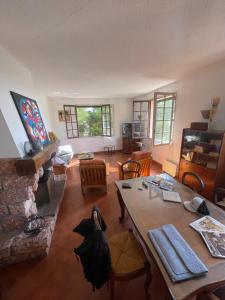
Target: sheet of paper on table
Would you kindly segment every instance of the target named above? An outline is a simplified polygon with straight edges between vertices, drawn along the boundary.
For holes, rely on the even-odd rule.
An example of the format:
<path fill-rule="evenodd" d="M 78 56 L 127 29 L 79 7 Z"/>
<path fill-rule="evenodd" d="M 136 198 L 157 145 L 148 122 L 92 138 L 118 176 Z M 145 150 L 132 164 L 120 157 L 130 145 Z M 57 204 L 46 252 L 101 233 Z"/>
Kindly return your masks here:
<path fill-rule="evenodd" d="M 182 201 L 178 192 L 164 191 L 163 192 L 163 200 L 165 201 L 169 201 L 174 202 L 181 203 Z"/>

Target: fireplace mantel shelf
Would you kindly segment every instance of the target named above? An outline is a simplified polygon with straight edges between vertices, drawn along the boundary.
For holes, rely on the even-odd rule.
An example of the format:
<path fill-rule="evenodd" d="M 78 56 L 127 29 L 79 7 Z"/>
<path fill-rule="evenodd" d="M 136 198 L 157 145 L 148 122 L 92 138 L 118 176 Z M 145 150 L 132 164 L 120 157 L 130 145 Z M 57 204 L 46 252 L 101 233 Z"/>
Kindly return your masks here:
<path fill-rule="evenodd" d="M 53 152 L 56 152 L 60 143 L 58 140 L 48 145 L 42 150 L 32 156 L 26 156 L 16 161 L 16 168 L 18 175 L 22 176 L 35 174 L 42 165 L 50 159 Z"/>

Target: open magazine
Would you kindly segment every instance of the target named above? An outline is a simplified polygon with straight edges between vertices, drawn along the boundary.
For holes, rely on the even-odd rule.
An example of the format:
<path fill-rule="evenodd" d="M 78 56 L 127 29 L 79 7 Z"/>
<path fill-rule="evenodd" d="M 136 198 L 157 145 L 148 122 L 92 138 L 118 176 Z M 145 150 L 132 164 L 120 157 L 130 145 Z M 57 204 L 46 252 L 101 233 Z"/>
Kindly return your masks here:
<path fill-rule="evenodd" d="M 212 256 L 217 257 L 225 258 L 225 232 L 216 232 L 202 231 L 201 234 Z"/>
<path fill-rule="evenodd" d="M 225 225 L 224 225 L 218 221 L 213 218 L 209 216 L 205 216 L 191 223 L 190 224 L 191 227 L 195 229 L 195 230 L 199 232 L 204 231 L 209 231 L 213 232 L 217 231 L 220 232 L 224 232 L 225 234 Z"/>
<path fill-rule="evenodd" d="M 212 256 L 216 257 L 225 258 L 225 225 L 224 225 L 213 218 L 209 216 L 204 216 L 204 217 L 196 221 L 191 223 L 190 226 L 200 233 L 210 252 Z"/>

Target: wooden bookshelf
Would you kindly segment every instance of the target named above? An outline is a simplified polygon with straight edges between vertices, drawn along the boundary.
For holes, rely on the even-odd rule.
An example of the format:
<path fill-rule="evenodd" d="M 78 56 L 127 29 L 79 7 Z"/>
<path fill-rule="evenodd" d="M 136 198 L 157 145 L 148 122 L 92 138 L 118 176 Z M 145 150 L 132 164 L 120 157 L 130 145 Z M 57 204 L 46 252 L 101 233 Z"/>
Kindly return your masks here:
<path fill-rule="evenodd" d="M 201 177 L 205 184 L 205 188 L 202 194 L 203 196 L 212 201 L 214 200 L 214 192 L 215 188 L 221 187 L 225 187 L 225 132 L 221 131 L 204 131 L 189 129 L 183 129 L 182 143 L 181 148 L 180 160 L 178 177 L 181 182 L 183 172 L 195 172 Z"/>

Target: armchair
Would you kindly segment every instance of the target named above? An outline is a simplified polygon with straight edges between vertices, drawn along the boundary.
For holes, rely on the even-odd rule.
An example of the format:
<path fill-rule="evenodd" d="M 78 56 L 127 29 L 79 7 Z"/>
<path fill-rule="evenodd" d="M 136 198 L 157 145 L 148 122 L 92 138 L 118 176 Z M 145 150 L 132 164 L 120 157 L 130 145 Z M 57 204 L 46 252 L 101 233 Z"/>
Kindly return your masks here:
<path fill-rule="evenodd" d="M 103 187 L 106 193 L 107 191 L 106 170 L 106 165 L 104 160 L 92 159 L 94 160 L 80 160 L 80 168 L 79 166 L 81 183 L 82 194 L 84 195 L 85 189 L 85 188 L 96 187 Z"/>
<path fill-rule="evenodd" d="M 150 168 L 152 160 L 151 153 L 151 152 L 146 151 L 142 150 L 144 151 L 139 151 L 133 152 L 130 159 L 129 160 L 140 162 L 139 163 L 141 167 L 140 170 L 140 176 L 149 176 L 150 174 Z M 119 179 L 123 179 L 123 177 L 121 167 L 122 163 L 120 162 L 116 162 L 118 163 L 119 175 Z"/>

